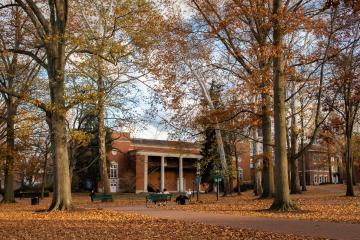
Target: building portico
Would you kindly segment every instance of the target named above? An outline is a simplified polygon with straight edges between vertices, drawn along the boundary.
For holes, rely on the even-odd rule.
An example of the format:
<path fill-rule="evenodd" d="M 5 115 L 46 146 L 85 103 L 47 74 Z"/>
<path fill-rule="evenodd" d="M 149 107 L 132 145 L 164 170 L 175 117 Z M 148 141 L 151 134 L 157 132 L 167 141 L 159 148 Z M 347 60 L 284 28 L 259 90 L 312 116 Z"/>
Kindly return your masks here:
<path fill-rule="evenodd" d="M 199 145 L 194 143 L 175 141 L 169 141 L 146 139 L 142 139 L 130 138 L 129 133 L 113 133 L 112 149 L 108 154 L 108 160 L 110 160 L 112 172 L 118 171 L 118 179 L 111 179 L 113 184 L 112 189 L 118 192 L 137 192 L 160 191 L 165 190 L 175 192 L 183 192 L 187 189 L 192 188 L 193 181 L 198 171 L 198 160 L 201 158 Z"/>
<path fill-rule="evenodd" d="M 130 133 L 120 133 L 112 132 L 112 148 L 108 153 L 107 158 L 110 163 L 110 179 L 112 192 L 149 192 L 162 191 L 166 189 L 171 192 L 185 192 L 186 190 L 201 187 L 194 185 L 194 181 L 201 172 L 199 160 L 203 157 L 200 154 L 201 145 L 196 143 L 177 141 L 171 141 L 148 139 L 130 138 Z M 237 154 L 242 160 L 240 164 L 241 168 L 244 169 L 242 181 L 247 182 L 251 182 L 249 146 L 247 143 L 239 143 L 238 149 L 242 151 Z M 201 190 L 207 191 L 206 183 Z"/>
<path fill-rule="evenodd" d="M 146 151 L 137 151 L 133 153 L 136 160 L 136 174 L 137 178 L 136 183 L 136 192 L 147 192 L 148 190 L 157 191 L 155 190 L 163 191 L 163 190 L 183 192 L 187 189 L 192 187 L 192 182 L 198 170 L 198 161 L 202 156 L 198 154 L 164 153 Z"/>

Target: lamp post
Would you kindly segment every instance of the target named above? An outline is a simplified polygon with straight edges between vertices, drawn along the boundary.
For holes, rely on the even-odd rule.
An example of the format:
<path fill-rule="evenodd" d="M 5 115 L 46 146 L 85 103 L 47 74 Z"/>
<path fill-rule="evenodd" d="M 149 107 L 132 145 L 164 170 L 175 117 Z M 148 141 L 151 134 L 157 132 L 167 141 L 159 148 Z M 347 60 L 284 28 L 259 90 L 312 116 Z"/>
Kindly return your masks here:
<path fill-rule="evenodd" d="M 199 200 L 199 196 L 200 186 L 201 180 L 201 176 L 198 172 L 195 179 L 195 182 L 197 186 L 197 202 Z"/>
<path fill-rule="evenodd" d="M 193 186 L 192 197 L 194 197 L 195 191 L 195 179 L 193 182 Z"/>

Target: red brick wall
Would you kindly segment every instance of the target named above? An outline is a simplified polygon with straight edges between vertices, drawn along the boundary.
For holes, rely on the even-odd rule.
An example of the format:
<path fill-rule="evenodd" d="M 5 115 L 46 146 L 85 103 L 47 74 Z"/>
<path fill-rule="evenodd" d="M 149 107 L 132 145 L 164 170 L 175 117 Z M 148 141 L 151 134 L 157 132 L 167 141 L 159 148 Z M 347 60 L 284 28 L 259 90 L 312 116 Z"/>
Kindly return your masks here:
<path fill-rule="evenodd" d="M 156 190 L 160 190 L 160 173 L 158 170 L 157 172 L 153 172 L 148 175 L 148 185 L 152 187 L 156 192 Z"/>
<path fill-rule="evenodd" d="M 173 170 L 175 169 L 167 170 L 165 167 L 165 188 L 169 191 L 177 191 L 177 185 L 178 171 Z"/>
<path fill-rule="evenodd" d="M 136 175 L 135 173 L 136 189 L 138 191 L 143 191 L 144 189 L 144 156 L 138 155 L 136 155 Z"/>
<path fill-rule="evenodd" d="M 178 169 L 167 169 L 165 166 L 165 188 L 169 191 L 177 191 L 177 179 L 179 176 Z M 160 190 L 160 171 L 155 171 L 157 172 L 153 172 L 148 175 L 148 184 L 155 190 Z M 183 174 L 185 182 L 185 185 L 184 190 L 193 189 L 192 182 L 195 177 L 195 170 L 190 170 L 184 169 Z"/>
<path fill-rule="evenodd" d="M 240 166 L 243 170 L 243 181 L 246 182 L 251 182 L 252 180 L 252 176 L 250 166 L 250 144 L 248 143 L 242 142 L 238 142 L 236 147 L 238 154 L 239 158 L 241 159 Z M 234 169 L 236 169 L 235 166 Z"/>
<path fill-rule="evenodd" d="M 183 177 L 184 175 L 185 183 L 184 190 L 193 189 L 193 180 L 195 179 L 196 171 L 197 170 L 192 170 L 188 169 L 185 171 L 184 169 Z"/>

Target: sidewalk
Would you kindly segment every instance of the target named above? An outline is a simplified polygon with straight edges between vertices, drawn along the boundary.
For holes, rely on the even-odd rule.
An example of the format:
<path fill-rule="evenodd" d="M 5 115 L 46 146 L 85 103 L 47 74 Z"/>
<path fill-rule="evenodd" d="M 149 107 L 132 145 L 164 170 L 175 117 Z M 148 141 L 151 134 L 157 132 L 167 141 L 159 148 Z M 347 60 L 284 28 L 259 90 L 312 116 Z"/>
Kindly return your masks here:
<path fill-rule="evenodd" d="M 272 232 L 316 237 L 320 237 L 332 239 L 356 240 L 360 239 L 360 224 L 339 223 L 331 222 L 321 222 L 301 220 L 281 219 L 262 217 L 238 216 L 201 212 L 170 210 L 161 209 L 161 207 L 155 208 L 147 208 L 144 206 L 120 206 L 118 207 L 103 207 L 106 209 L 117 211 L 130 212 L 166 219 L 180 220 L 188 222 L 198 222 L 223 226 L 229 226 L 234 228 L 249 229 L 253 229 Z"/>

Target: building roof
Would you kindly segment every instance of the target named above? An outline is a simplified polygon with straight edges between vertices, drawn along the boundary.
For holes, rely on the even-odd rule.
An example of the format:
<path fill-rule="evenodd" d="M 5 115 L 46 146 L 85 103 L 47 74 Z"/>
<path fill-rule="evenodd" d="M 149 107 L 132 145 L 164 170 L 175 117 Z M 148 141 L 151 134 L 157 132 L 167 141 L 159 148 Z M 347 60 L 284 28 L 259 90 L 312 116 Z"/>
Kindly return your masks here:
<path fill-rule="evenodd" d="M 201 145 L 197 143 L 180 141 L 157 140 L 153 139 L 131 138 L 129 133 L 125 133 L 113 132 L 112 135 L 113 143 L 113 147 L 124 152 L 137 151 L 154 152 L 158 152 L 175 154 L 199 154 L 200 152 Z"/>
<path fill-rule="evenodd" d="M 188 142 L 180 141 L 176 141 L 160 140 L 148 139 L 134 138 L 129 140 L 135 145 L 142 145 L 155 146 L 164 147 L 183 148 L 200 148 L 200 144 Z"/>

